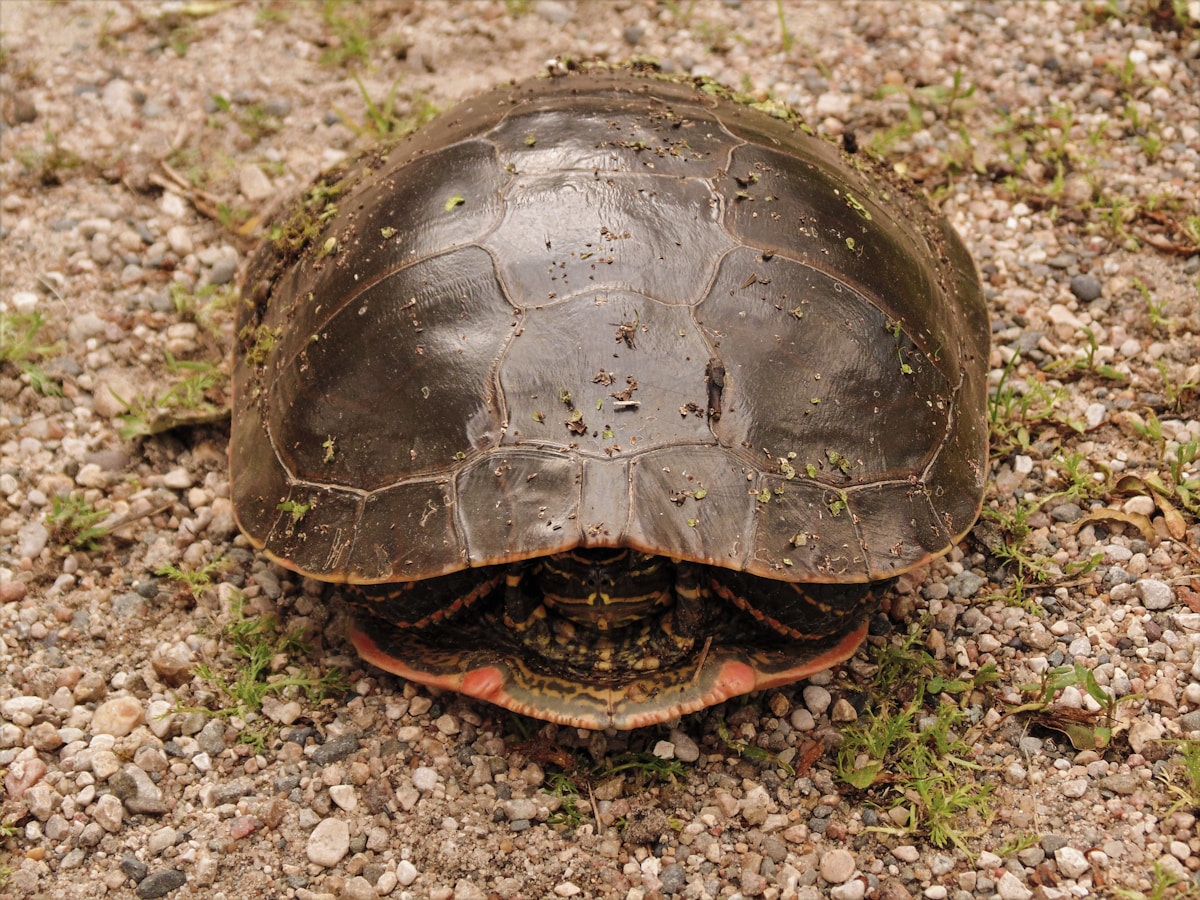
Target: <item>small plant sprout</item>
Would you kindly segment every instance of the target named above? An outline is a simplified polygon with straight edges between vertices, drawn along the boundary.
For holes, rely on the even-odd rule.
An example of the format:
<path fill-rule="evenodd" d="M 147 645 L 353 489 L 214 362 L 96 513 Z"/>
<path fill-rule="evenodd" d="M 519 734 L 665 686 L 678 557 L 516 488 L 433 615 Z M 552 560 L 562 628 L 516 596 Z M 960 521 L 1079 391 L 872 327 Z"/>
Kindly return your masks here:
<path fill-rule="evenodd" d="M 169 352 L 165 352 L 167 372 L 183 376 L 173 385 L 159 394 L 128 399 L 114 393 L 115 397 L 127 410 L 119 416 L 121 437 L 126 440 L 160 433 L 182 425 L 196 425 L 218 421 L 228 415 L 228 408 L 208 398 L 223 395 L 229 375 L 223 367 L 211 362 L 178 360 Z"/>
<path fill-rule="evenodd" d="M 239 593 L 234 593 L 229 609 L 230 619 L 220 633 L 224 652 L 217 661 L 196 666 L 194 674 L 211 685 L 224 705 L 198 710 L 208 714 L 227 717 L 242 716 L 249 712 L 258 712 L 267 697 L 302 695 L 310 702 L 318 702 L 328 695 L 345 690 L 345 681 L 340 671 L 333 668 L 319 675 L 315 669 L 294 664 L 293 656 L 310 656 L 311 649 L 299 628 L 284 632 L 274 615 L 249 616 L 245 612 L 246 599 Z M 182 712 L 194 711 L 190 709 L 177 709 Z"/>
<path fill-rule="evenodd" d="M 169 579 L 177 583 L 193 597 L 197 597 L 202 590 L 210 586 L 213 582 L 214 576 L 230 568 L 233 563 L 226 557 L 222 555 L 201 566 L 184 568 L 169 564 L 164 564 L 155 570 L 155 574 Z"/>
<path fill-rule="evenodd" d="M 936 661 L 923 646 L 929 622 L 914 626 L 902 641 L 879 648 L 874 655 L 876 671 L 868 690 L 874 709 L 844 733 L 836 757 L 837 775 L 849 786 L 867 792 L 872 802 L 888 810 L 888 818 L 893 824 L 868 829 L 896 835 L 924 835 L 937 847 L 956 846 L 966 851 L 969 834 L 982 829 L 990 815 L 989 797 L 993 786 L 977 774 L 983 767 L 973 761 L 972 741 L 965 734 L 970 723 L 962 709 L 955 702 L 944 702 L 941 697 L 975 693 L 997 677 L 993 667 L 984 667 L 970 680 L 948 680 L 939 674 Z"/>
<path fill-rule="evenodd" d="M 91 503 L 79 494 L 58 495 L 52 499 L 51 511 L 45 519 L 51 526 L 51 534 L 60 543 L 78 550 L 94 551 L 99 549 L 99 539 L 107 535 L 109 530 L 98 524 L 109 515 L 93 507 Z"/>
<path fill-rule="evenodd" d="M 1165 301 L 1157 300 L 1149 288 L 1140 279 L 1134 278 L 1132 284 L 1142 297 L 1147 307 L 1147 311 L 1152 327 L 1169 327 L 1170 321 L 1165 314 Z"/>

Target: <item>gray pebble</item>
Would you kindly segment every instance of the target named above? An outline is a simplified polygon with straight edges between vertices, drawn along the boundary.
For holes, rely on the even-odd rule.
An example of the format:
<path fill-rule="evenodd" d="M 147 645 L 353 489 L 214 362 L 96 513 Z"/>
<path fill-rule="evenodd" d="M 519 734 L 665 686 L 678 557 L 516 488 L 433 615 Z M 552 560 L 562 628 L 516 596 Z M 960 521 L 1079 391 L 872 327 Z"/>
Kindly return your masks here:
<path fill-rule="evenodd" d="M 1101 789 L 1119 795 L 1127 796 L 1131 794 L 1137 789 L 1139 782 L 1137 778 L 1131 774 L 1120 773 L 1099 779 L 1098 785 Z"/>
<path fill-rule="evenodd" d="M 311 759 L 315 765 L 324 766 L 345 758 L 358 749 L 359 742 L 357 735 L 350 733 L 332 738 L 316 749 Z"/>
<path fill-rule="evenodd" d="M 232 258 L 225 257 L 216 261 L 212 266 L 208 273 L 207 282 L 212 285 L 223 285 L 232 281 L 236 273 L 237 267 L 237 260 Z"/>
<path fill-rule="evenodd" d="M 1077 521 L 1082 515 L 1082 511 L 1078 504 L 1072 503 L 1064 503 L 1055 507 L 1050 514 L 1052 519 L 1058 522 L 1067 523 L 1071 523 Z"/>
<path fill-rule="evenodd" d="M 75 347 L 92 337 L 102 335 L 108 324 L 94 312 L 83 312 L 71 319 L 71 323 L 67 325 L 67 337 Z"/>
<path fill-rule="evenodd" d="M 1070 282 L 1070 290 L 1075 297 L 1082 302 L 1091 302 L 1099 298 L 1102 292 L 1101 282 L 1092 274 L 1081 274 L 1072 278 Z"/>
<path fill-rule="evenodd" d="M 562 26 L 570 22 L 574 16 L 573 10 L 565 4 L 554 0 L 538 0 L 534 8 L 535 14 L 552 25 Z"/>
<path fill-rule="evenodd" d="M 1161 610 L 1169 608 L 1174 602 L 1174 592 L 1170 584 L 1154 579 L 1141 579 L 1136 582 L 1135 589 L 1145 608 L 1151 610 Z"/>
<path fill-rule="evenodd" d="M 212 718 L 195 738 L 201 750 L 213 756 L 219 755 L 225 748 L 225 723 L 219 719 Z"/>
<path fill-rule="evenodd" d="M 140 617 L 145 613 L 146 605 L 145 598 L 137 593 L 132 592 L 116 595 L 111 602 L 111 608 L 114 614 L 120 617 Z"/>
<path fill-rule="evenodd" d="M 1038 842 L 1047 855 L 1053 854 L 1062 847 L 1067 845 L 1068 842 L 1065 836 L 1054 834 L 1047 834 Z"/>
<path fill-rule="evenodd" d="M 132 855 L 126 855 L 120 862 L 119 867 L 124 874 L 136 883 L 141 881 L 147 876 L 148 870 L 146 864 L 141 861 Z"/>
<path fill-rule="evenodd" d="M 167 811 L 167 805 L 164 801 L 161 790 L 144 771 L 132 764 L 128 764 L 110 777 L 109 782 L 114 794 L 123 801 L 127 810 L 135 814 L 161 814 Z"/>
<path fill-rule="evenodd" d="M 678 729 L 673 729 L 670 734 L 670 740 L 674 745 L 674 756 L 681 761 L 690 763 L 698 760 L 700 753 L 698 745 L 685 733 Z"/>
<path fill-rule="evenodd" d="M 1195 710 L 1181 716 L 1179 720 L 1180 725 L 1183 730 L 1190 732 L 1200 731 L 1200 710 Z"/>
<path fill-rule="evenodd" d="M 985 579 L 970 571 L 965 571 L 950 579 L 948 586 L 951 595 L 956 598 L 963 599 L 972 597 L 979 592 L 985 583 Z"/>
<path fill-rule="evenodd" d="M 686 874 L 682 866 L 676 863 L 665 866 L 660 872 L 659 877 L 662 893 L 669 895 L 681 893 L 686 885 Z"/>
<path fill-rule="evenodd" d="M 1041 864 L 1045 859 L 1046 855 L 1044 850 L 1038 846 L 1032 846 L 1024 849 L 1018 852 L 1017 856 L 1021 863 L 1028 868 L 1033 868 Z"/>
<path fill-rule="evenodd" d="M 171 869 L 146 876 L 138 885 L 135 891 L 136 896 L 144 900 L 163 897 L 182 886 L 186 883 L 186 876 L 181 870 Z"/>
<path fill-rule="evenodd" d="M 253 787 L 250 782 L 243 780 L 236 781 L 213 785 L 211 792 L 206 798 L 209 802 L 204 805 L 215 807 L 234 802 L 253 793 Z"/>
<path fill-rule="evenodd" d="M 828 709 L 832 701 L 831 693 L 826 689 L 818 685 L 809 685 L 803 689 L 803 697 L 808 710 L 815 716 L 820 716 Z"/>
<path fill-rule="evenodd" d="M 17 532 L 16 559 L 28 558 L 32 559 L 37 557 L 47 545 L 49 538 L 49 530 L 39 522 L 29 522 L 19 528 Z"/>

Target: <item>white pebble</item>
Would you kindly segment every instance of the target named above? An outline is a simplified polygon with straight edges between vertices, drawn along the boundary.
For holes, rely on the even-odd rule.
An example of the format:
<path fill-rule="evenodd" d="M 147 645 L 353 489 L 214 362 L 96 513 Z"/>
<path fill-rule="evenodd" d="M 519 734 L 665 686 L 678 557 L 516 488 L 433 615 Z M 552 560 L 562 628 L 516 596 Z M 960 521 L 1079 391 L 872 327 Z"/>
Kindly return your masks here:
<path fill-rule="evenodd" d="M 1082 778 L 1068 780 L 1062 784 L 1060 790 L 1063 796 L 1072 799 L 1077 799 L 1083 796 L 1087 792 L 1088 786 L 1088 781 Z"/>
<path fill-rule="evenodd" d="M 1090 866 L 1086 858 L 1082 852 L 1073 847 L 1065 846 L 1057 849 L 1054 854 L 1059 873 L 1069 879 L 1076 879 L 1089 870 Z"/>
<path fill-rule="evenodd" d="M 913 845 L 899 845 L 893 849 L 892 854 L 898 859 L 903 862 L 914 863 L 920 859 L 920 851 Z"/>
<path fill-rule="evenodd" d="M 1139 514 L 1147 516 L 1151 516 L 1155 513 L 1156 504 L 1152 497 L 1145 495 L 1140 495 L 1131 498 L 1122 505 L 1123 512 L 1130 514 Z"/>
<path fill-rule="evenodd" d="M 354 787 L 351 785 L 338 784 L 329 787 L 329 791 L 330 799 L 340 808 L 348 812 L 354 811 L 357 807 L 357 794 Z"/>
<path fill-rule="evenodd" d="M 981 871 L 986 871 L 993 870 L 1001 866 L 1003 860 L 993 852 L 984 850 L 980 853 L 976 861 L 976 867 Z"/>
<path fill-rule="evenodd" d="M 327 818 L 321 821 L 312 832 L 307 843 L 306 852 L 309 860 L 315 864 L 328 868 L 337 865 L 349 850 L 350 836 L 348 824 L 340 819 Z"/>
<path fill-rule="evenodd" d="M 1034 893 L 1015 875 L 1010 871 L 1005 871 L 996 886 L 1001 900 L 1030 900 Z"/>
<path fill-rule="evenodd" d="M 38 298 L 37 294 L 27 291 L 18 291 L 13 294 L 9 301 L 15 312 L 23 314 L 27 314 L 33 311 L 36 307 L 38 303 Z"/>
<path fill-rule="evenodd" d="M 806 706 L 814 716 L 819 716 L 825 713 L 831 704 L 832 697 L 829 691 L 822 687 L 811 684 L 804 688 L 803 695 Z"/>
<path fill-rule="evenodd" d="M 18 696 L 3 702 L 0 706 L 0 715 L 17 725 L 24 727 L 28 727 L 32 725 L 35 717 L 40 713 L 44 705 L 44 701 L 38 696 Z"/>
<path fill-rule="evenodd" d="M 1145 608 L 1151 610 L 1161 610 L 1169 608 L 1174 602 L 1174 591 L 1170 584 L 1154 579 L 1140 579 L 1135 586 L 1138 594 Z"/>
<path fill-rule="evenodd" d="M 862 900 L 866 892 L 866 883 L 862 878 L 857 878 L 832 887 L 829 894 L 831 900 Z"/>
<path fill-rule="evenodd" d="M 193 242 L 187 227 L 180 225 L 175 225 L 168 229 L 166 236 L 167 242 L 173 252 L 180 257 L 184 257 L 193 252 L 194 248 Z"/>
<path fill-rule="evenodd" d="M 401 887 L 410 887 L 415 881 L 419 874 L 413 863 L 408 860 L 403 860 L 397 866 L 396 875 Z"/>
<path fill-rule="evenodd" d="M 105 831 L 113 833 L 119 830 L 123 824 L 124 808 L 120 800 L 114 794 L 103 794 L 96 802 L 93 812 L 93 818 Z"/>
<path fill-rule="evenodd" d="M 193 483 L 193 476 L 186 468 L 178 467 L 166 473 L 162 478 L 162 482 L 164 486 L 171 489 L 182 490 L 191 487 Z"/>
<path fill-rule="evenodd" d="M 430 767 L 420 766 L 415 769 L 412 774 L 413 785 L 420 791 L 425 792 L 430 792 L 435 788 L 438 782 L 438 775 L 436 770 Z"/>

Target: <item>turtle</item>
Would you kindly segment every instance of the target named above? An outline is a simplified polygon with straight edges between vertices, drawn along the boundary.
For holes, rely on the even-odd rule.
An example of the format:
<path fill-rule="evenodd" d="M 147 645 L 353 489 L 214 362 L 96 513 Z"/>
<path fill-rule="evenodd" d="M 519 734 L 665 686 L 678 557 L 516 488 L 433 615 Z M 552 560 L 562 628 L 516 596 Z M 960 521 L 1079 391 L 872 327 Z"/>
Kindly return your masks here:
<path fill-rule="evenodd" d="M 978 517 L 985 482 L 988 322 L 978 273 L 960 236 L 917 190 L 881 165 L 820 135 L 781 107 L 749 101 L 708 80 L 602 69 L 537 76 L 470 98 L 406 138 L 373 149 L 318 180 L 266 237 L 244 274 L 233 375 L 231 494 L 237 522 L 253 547 L 288 569 L 327 583 L 349 612 L 348 637 L 364 661 L 409 680 L 480 698 L 522 714 L 583 729 L 630 729 L 665 722 L 736 696 L 794 682 L 844 662 L 858 649 L 891 581 L 955 547 Z"/>

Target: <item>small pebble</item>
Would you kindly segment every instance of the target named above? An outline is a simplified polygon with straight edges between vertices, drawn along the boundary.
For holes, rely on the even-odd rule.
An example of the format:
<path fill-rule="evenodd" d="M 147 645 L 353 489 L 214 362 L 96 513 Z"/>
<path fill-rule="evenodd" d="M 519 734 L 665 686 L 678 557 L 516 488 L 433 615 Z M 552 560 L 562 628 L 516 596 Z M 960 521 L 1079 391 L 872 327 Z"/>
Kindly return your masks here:
<path fill-rule="evenodd" d="M 1001 900 L 1031 900 L 1034 892 L 1029 888 L 1015 875 L 1010 871 L 1005 871 L 996 884 L 997 891 Z"/>
<path fill-rule="evenodd" d="M 431 792 L 437 786 L 439 779 L 438 773 L 435 769 L 424 766 L 420 766 L 413 770 L 412 777 L 413 786 L 418 790 L 424 793 Z"/>
<path fill-rule="evenodd" d="M 91 725 L 93 733 L 122 737 L 131 733 L 133 729 L 144 721 L 144 710 L 140 701 L 132 697 L 126 696 L 109 700 L 98 706 L 93 715 Z"/>
<path fill-rule="evenodd" d="M 1141 579 L 1136 582 L 1135 591 L 1141 600 L 1144 607 L 1150 610 L 1163 610 L 1171 607 L 1174 603 L 1174 591 L 1171 585 L 1156 579 Z"/>
<path fill-rule="evenodd" d="M 851 703 L 845 699 L 839 697 L 833 705 L 831 716 L 831 721 L 836 724 L 847 724 L 855 722 L 858 719 L 857 712 Z"/>
<path fill-rule="evenodd" d="M 309 860 L 315 864 L 328 868 L 337 865 L 350 850 L 350 836 L 348 824 L 341 819 L 327 818 L 319 823 L 310 835 L 306 847 L 306 853 Z"/>
<path fill-rule="evenodd" d="M 357 808 L 358 802 L 357 793 L 355 789 L 352 785 L 334 785 L 329 788 L 329 793 L 330 797 L 337 806 L 343 810 L 348 812 L 352 812 Z"/>
<path fill-rule="evenodd" d="M 828 710 L 832 702 L 832 697 L 829 691 L 823 687 L 810 684 L 803 689 L 803 696 L 806 706 L 813 716 L 821 716 Z"/>
<path fill-rule="evenodd" d="M 164 897 L 184 885 L 187 880 L 185 872 L 175 869 L 170 869 L 147 875 L 138 885 L 134 894 L 142 900 L 153 900 Z"/>
<path fill-rule="evenodd" d="M 831 884 L 841 884 L 849 880 L 853 875 L 856 868 L 856 861 L 854 856 L 850 851 L 840 848 L 836 848 L 825 853 L 820 859 L 820 875 L 827 882 Z"/>
<path fill-rule="evenodd" d="M 413 863 L 408 860 L 403 860 L 397 864 L 396 872 L 397 878 L 400 886 L 405 887 L 411 886 L 417 878 L 419 873 Z"/>
<path fill-rule="evenodd" d="M 93 813 L 94 820 L 107 832 L 114 833 L 121 828 L 124 818 L 124 808 L 120 800 L 114 794 L 105 794 L 98 798 Z"/>
<path fill-rule="evenodd" d="M 1102 292 L 1102 284 L 1093 274 L 1081 274 L 1073 277 L 1070 282 L 1070 289 L 1073 295 L 1080 301 L 1089 303 L 1098 299 Z"/>
<path fill-rule="evenodd" d="M 1064 846 L 1054 852 L 1055 863 L 1060 874 L 1069 879 L 1077 879 L 1083 874 L 1090 869 L 1090 865 L 1082 852 L 1070 846 Z"/>
<path fill-rule="evenodd" d="M 867 884 L 863 878 L 855 878 L 844 883 L 835 885 L 830 889 L 829 894 L 831 900 L 863 900 L 866 894 Z"/>

